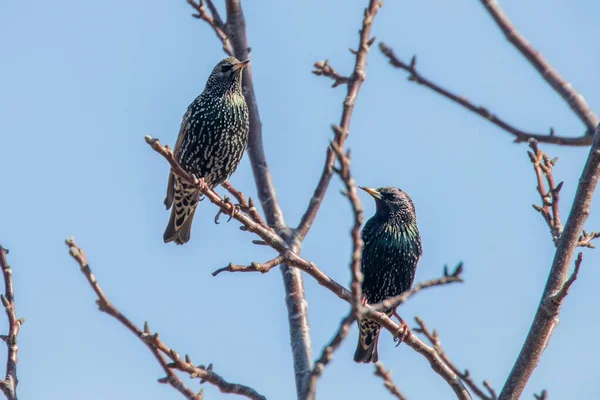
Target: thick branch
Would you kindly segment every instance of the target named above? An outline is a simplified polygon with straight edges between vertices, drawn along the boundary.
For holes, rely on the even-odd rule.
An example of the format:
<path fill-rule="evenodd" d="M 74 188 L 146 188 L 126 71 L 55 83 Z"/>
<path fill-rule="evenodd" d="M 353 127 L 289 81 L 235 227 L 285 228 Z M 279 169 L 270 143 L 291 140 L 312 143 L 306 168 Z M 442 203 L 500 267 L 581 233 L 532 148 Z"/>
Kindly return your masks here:
<path fill-rule="evenodd" d="M 499 396 L 500 400 L 506 400 L 519 398 L 526 384 L 537 365 L 544 350 L 547 346 L 551 336 L 558 322 L 558 315 L 562 301 L 557 303 L 548 301 L 563 288 L 568 278 L 568 273 L 576 247 L 579 243 L 579 236 L 590 213 L 593 195 L 600 176 L 600 124 L 599 124 L 584 168 L 579 183 L 573 204 L 563 232 L 559 240 L 553 263 L 549 275 L 534 321 L 517 360 Z M 547 307 L 551 307 L 550 312 Z"/>
<path fill-rule="evenodd" d="M 343 79 L 347 85 L 347 94 L 344 101 L 341 119 L 339 127 L 335 126 L 333 127 L 335 135 L 334 142 L 341 150 L 343 148 L 345 140 L 350 131 L 350 126 L 353 110 L 360 88 L 366 77 L 367 54 L 374 40 L 370 35 L 372 25 L 374 18 L 383 3 L 377 0 L 370 0 L 369 5 L 365 10 L 362 26 L 359 32 L 360 37 L 358 51 L 355 52 L 355 63 L 352 75 Z M 332 148 L 330 146 L 327 151 L 326 159 L 322 174 L 305 213 L 302 217 L 300 222 L 296 230 L 296 233 L 300 240 L 306 236 L 315 218 L 326 193 L 333 173 L 333 168 L 336 156 Z"/>
<path fill-rule="evenodd" d="M 9 251 L 0 245 L 0 267 L 2 270 L 5 286 L 5 294 L 0 295 L 8 320 L 8 334 L 0 336 L 7 346 L 6 378 L 0 381 L 0 388 L 8 400 L 17 400 L 17 393 L 16 391 L 18 383 L 17 373 L 18 351 L 17 339 L 20 328 L 24 321 L 24 318 L 17 319 L 14 297 L 14 293 L 12 277 L 12 270 L 7 262 L 6 256 Z"/>
<path fill-rule="evenodd" d="M 397 68 L 407 71 L 409 75 L 408 79 L 420 85 L 424 86 L 489 121 L 500 128 L 511 134 L 515 137 L 515 142 L 524 142 L 530 139 L 535 139 L 539 142 L 573 146 L 589 146 L 592 141 L 592 137 L 586 134 L 580 137 L 574 137 L 556 136 L 552 127 L 549 134 L 532 133 L 524 131 L 510 124 L 503 119 L 490 112 L 486 107 L 476 105 L 468 100 L 466 97 L 455 94 L 423 76 L 416 68 L 416 56 L 413 56 L 410 63 L 406 63 L 401 60 L 394 54 L 393 50 L 383 43 L 379 43 L 379 47 L 383 54 L 388 58 L 391 65 Z"/>
<path fill-rule="evenodd" d="M 421 318 L 417 317 L 415 319 L 419 327 L 413 328 L 414 331 L 423 334 L 430 342 L 437 353 L 444 361 L 447 366 L 457 375 L 458 375 L 473 392 L 478 397 L 483 400 L 496 400 L 495 392 L 487 381 L 482 382 L 484 386 L 490 394 L 489 396 L 473 381 L 468 370 L 461 372 L 448 357 L 442 347 L 436 329 L 431 333 Z"/>
<path fill-rule="evenodd" d="M 574 89 L 570 83 L 566 81 L 530 43 L 519 33 L 515 27 L 504 13 L 496 0 L 479 0 L 505 35 L 507 40 L 520 52 L 539 73 L 544 80 L 553 88 L 570 107 L 587 128 L 586 135 L 590 137 L 590 143 L 596 127 L 600 121 L 590 108 L 581 94 Z"/>
<path fill-rule="evenodd" d="M 208 382 L 218 387 L 221 392 L 241 395 L 251 399 L 260 400 L 267 400 L 264 396 L 260 395 L 253 389 L 243 385 L 230 383 L 226 381 L 219 375 L 212 371 L 212 365 L 206 368 L 202 366 L 194 366 L 187 355 L 184 362 L 176 351 L 167 347 L 159 338 L 158 333 L 151 334 L 148 323 L 145 323 L 143 332 L 136 325 L 119 311 L 109 300 L 100 287 L 98 282 L 92 272 L 84 253 L 71 238 L 66 240 L 70 254 L 80 266 L 82 272 L 98 298 L 97 303 L 100 310 L 112 316 L 143 341 L 162 367 L 167 376 L 159 379 L 159 383 L 169 384 L 188 399 L 193 400 L 202 400 L 202 392 L 196 394 L 184 384 L 174 372 L 175 369 L 189 374 L 191 378 L 200 378 L 200 383 Z"/>
<path fill-rule="evenodd" d="M 407 400 L 407 398 L 400 392 L 398 388 L 393 381 L 391 374 L 391 371 L 386 371 L 383 364 L 379 362 L 375 364 L 375 375 L 382 378 L 384 381 L 384 386 L 388 389 L 391 394 L 399 400 Z"/>
<path fill-rule="evenodd" d="M 247 149 L 255 179 L 259 198 L 269 225 L 278 229 L 285 227 L 282 211 L 277 200 L 274 187 L 264 151 L 262 137 L 262 126 L 255 94 L 252 75 L 252 63 L 244 69 L 243 81 L 244 91 L 250 114 L 250 128 Z M 233 49 L 234 55 L 241 60 L 249 59 L 250 49 L 248 42 L 246 30 L 246 23 L 240 0 L 226 0 L 227 20 L 226 27 Z"/>

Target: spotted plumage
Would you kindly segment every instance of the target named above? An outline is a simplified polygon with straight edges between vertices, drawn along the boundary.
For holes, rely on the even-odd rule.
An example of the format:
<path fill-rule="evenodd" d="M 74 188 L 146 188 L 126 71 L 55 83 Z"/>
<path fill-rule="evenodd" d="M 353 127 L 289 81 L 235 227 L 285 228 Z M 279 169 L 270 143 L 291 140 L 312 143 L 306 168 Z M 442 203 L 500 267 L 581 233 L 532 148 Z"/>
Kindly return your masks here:
<path fill-rule="evenodd" d="M 248 61 L 241 62 L 234 57 L 229 57 L 217 63 L 208 79 L 205 89 L 190 105 L 185 113 L 174 150 L 175 157 L 181 166 L 188 172 L 204 179 L 209 188 L 213 188 L 227 180 L 238 167 L 246 147 L 249 128 L 249 114 L 242 87 L 242 72 Z M 185 182 L 171 172 L 169 176 L 165 205 L 168 210 L 173 205 L 171 216 L 163 237 L 165 242 L 175 241 L 178 245 L 189 241 L 193 217 L 200 197 L 198 192 Z"/>
<path fill-rule="evenodd" d="M 367 303 L 372 304 L 377 303 L 400 294 L 410 289 L 413 283 L 417 264 L 422 252 L 420 235 L 417 226 L 415 209 L 412 201 L 406 193 L 395 187 L 386 187 L 375 189 L 360 187 L 376 199 L 376 213 L 365 225 L 362 231 L 362 239 L 364 243 L 361 268 L 364 278 L 362 285 L 363 294 Z M 368 319 L 362 319 L 359 323 L 359 337 L 358 344 L 354 357 L 355 362 L 378 362 L 378 339 L 382 327 L 376 322 Z M 387 315 L 393 314 L 394 309 L 386 310 Z"/>

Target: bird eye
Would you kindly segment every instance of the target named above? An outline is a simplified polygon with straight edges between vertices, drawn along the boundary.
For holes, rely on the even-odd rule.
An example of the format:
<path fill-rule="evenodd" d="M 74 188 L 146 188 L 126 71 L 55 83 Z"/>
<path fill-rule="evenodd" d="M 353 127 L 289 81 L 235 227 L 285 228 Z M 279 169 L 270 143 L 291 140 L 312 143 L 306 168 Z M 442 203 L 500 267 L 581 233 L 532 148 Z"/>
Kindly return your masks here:
<path fill-rule="evenodd" d="M 231 70 L 232 66 L 231 64 L 226 64 L 221 67 L 221 72 L 226 72 L 230 70 Z"/>

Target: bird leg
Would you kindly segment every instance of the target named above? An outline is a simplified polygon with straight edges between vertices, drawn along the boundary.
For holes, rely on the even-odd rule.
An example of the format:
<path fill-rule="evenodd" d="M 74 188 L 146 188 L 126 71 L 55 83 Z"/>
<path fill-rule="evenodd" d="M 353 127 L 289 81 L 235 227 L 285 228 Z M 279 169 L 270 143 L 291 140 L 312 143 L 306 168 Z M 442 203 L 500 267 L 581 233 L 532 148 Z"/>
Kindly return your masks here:
<path fill-rule="evenodd" d="M 399 320 L 402 331 L 400 334 L 395 334 L 394 337 L 394 341 L 397 342 L 396 347 L 397 347 L 404 341 L 412 335 L 412 332 L 409 327 L 403 319 L 399 316 L 395 310 L 392 312 L 392 316 L 394 316 Z"/>
<path fill-rule="evenodd" d="M 233 204 L 228 196 L 224 196 L 224 202 L 230 205 L 231 207 L 229 216 L 230 216 L 227 222 L 231 221 L 232 218 L 238 213 L 240 209 L 240 205 L 238 204 Z"/>
<path fill-rule="evenodd" d="M 226 221 L 228 222 L 239 212 L 240 208 L 240 206 L 236 204 L 233 204 L 228 196 L 224 196 L 224 197 L 223 201 L 231 206 L 229 214 L 229 219 Z M 216 215 L 214 220 L 215 224 L 219 224 L 219 218 L 221 214 L 225 213 L 224 211 L 220 209 Z"/>

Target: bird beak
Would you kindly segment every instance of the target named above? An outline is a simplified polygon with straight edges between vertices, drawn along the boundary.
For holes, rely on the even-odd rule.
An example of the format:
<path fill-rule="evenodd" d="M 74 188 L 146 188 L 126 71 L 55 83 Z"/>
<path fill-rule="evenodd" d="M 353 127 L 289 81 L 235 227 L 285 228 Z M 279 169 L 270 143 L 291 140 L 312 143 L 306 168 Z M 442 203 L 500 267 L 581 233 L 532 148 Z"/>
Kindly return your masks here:
<path fill-rule="evenodd" d="M 242 61 L 236 64 L 232 67 L 232 70 L 235 71 L 240 70 L 247 66 L 247 65 L 250 61 L 249 58 L 248 60 Z"/>
<path fill-rule="evenodd" d="M 369 194 L 376 199 L 380 200 L 381 198 L 381 194 L 376 190 L 377 189 L 360 186 L 358 187 L 363 190 Z"/>

